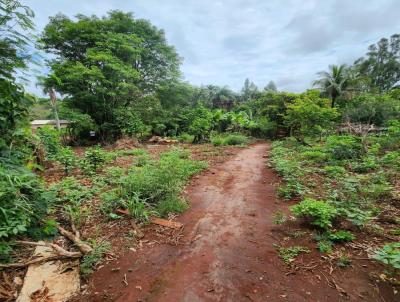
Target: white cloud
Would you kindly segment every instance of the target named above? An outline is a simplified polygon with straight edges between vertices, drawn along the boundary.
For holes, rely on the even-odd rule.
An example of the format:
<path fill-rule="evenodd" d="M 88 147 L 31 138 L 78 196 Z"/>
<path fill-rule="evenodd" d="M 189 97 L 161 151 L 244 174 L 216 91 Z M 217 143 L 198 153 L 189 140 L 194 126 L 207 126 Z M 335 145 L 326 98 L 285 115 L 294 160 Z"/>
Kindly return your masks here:
<path fill-rule="evenodd" d="M 395 0 L 348 1 L 344 0 L 328 1 L 306 0 L 302 1 L 288 0 L 283 1 L 246 0 L 204 1 L 190 0 L 170 0 L 166 1 L 150 0 L 103 0 L 55 0 L 46 2 L 39 0 L 28 0 L 24 2 L 35 11 L 37 27 L 39 32 L 48 21 L 48 17 L 60 12 L 72 17 L 79 13 L 90 15 L 104 15 L 108 10 L 115 9 L 134 12 L 135 17 L 148 19 L 158 27 L 164 29 L 168 40 L 184 59 L 182 69 L 186 80 L 196 85 L 207 84 L 228 85 L 238 91 L 247 77 L 263 88 L 269 80 L 274 80 L 280 90 L 301 91 L 310 87 L 316 73 L 331 64 L 350 63 L 364 54 L 368 45 L 375 42 L 380 38 L 400 31 L 397 12 L 400 11 L 400 2 Z"/>

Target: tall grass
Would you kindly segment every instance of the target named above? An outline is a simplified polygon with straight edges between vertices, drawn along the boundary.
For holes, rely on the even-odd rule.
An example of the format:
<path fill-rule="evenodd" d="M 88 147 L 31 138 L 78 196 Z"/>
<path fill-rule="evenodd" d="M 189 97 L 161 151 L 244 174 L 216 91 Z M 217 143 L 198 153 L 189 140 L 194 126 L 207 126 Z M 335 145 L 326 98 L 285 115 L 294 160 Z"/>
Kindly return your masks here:
<path fill-rule="evenodd" d="M 233 133 L 231 134 L 221 134 L 213 135 L 211 138 L 211 143 L 215 146 L 240 145 L 244 145 L 248 143 L 249 143 L 249 138 L 241 134 L 237 133 Z"/>

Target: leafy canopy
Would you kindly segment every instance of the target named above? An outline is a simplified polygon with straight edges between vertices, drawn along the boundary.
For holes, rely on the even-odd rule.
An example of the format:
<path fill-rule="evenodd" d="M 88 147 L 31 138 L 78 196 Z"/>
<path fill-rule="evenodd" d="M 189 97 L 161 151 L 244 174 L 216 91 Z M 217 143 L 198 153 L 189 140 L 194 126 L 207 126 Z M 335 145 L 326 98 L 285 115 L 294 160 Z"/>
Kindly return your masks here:
<path fill-rule="evenodd" d="M 82 15 L 76 16 L 76 20 L 72 20 L 61 14 L 52 17 L 42 33 L 41 41 L 45 50 L 57 56 L 50 63 L 51 73 L 42 81 L 46 90 L 52 87 L 66 96 L 66 102 L 69 108 L 77 109 L 82 113 L 87 113 L 100 126 L 100 130 L 104 133 L 120 133 L 116 119 L 119 108 L 126 108 L 134 105 L 147 94 L 155 91 L 157 87 L 175 79 L 179 76 L 180 59 L 173 47 L 167 44 L 163 31 L 158 29 L 145 20 L 135 19 L 131 13 L 124 13 L 120 11 L 110 11 L 107 16 L 100 18 L 93 16 L 89 17 Z"/>

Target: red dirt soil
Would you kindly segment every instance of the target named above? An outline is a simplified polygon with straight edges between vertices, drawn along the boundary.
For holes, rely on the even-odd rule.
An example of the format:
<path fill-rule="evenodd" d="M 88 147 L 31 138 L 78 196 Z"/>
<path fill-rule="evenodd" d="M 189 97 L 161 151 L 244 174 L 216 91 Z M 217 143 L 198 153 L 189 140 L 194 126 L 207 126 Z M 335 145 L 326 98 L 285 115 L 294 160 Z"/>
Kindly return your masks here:
<path fill-rule="evenodd" d="M 155 301 L 170 302 L 185 301 L 189 302 L 204 301 L 342 301 L 395 301 L 381 299 L 377 289 L 370 285 L 367 273 L 360 266 L 349 268 L 344 272 L 335 272 L 336 281 L 348 294 L 342 296 L 339 290 L 328 285 L 324 272 L 301 272 L 287 273 L 288 269 L 278 257 L 273 244 L 281 244 L 283 236 L 273 221 L 273 213 L 284 206 L 276 201 L 275 189 L 278 179 L 266 165 L 265 155 L 271 147 L 266 143 L 258 143 L 248 148 L 241 149 L 235 156 L 224 163 L 215 166 L 194 179 L 185 192 L 191 206 L 178 220 L 185 225 L 184 236 L 180 245 L 157 244 L 138 252 L 129 252 L 117 260 L 104 266 L 94 273 L 89 282 L 90 295 L 82 296 L 80 301 Z M 314 253 L 298 257 L 302 260 L 320 257 Z"/>

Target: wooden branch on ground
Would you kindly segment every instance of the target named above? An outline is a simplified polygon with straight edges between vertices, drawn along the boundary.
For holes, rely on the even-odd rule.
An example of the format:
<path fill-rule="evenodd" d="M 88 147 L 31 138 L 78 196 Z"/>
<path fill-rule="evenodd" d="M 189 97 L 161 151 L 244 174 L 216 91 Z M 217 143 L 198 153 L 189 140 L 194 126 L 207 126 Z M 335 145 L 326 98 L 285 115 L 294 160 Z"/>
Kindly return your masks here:
<path fill-rule="evenodd" d="M 87 244 L 82 241 L 79 237 L 80 237 L 78 232 L 78 235 L 74 234 L 73 233 L 66 230 L 60 226 L 57 227 L 61 234 L 70 240 L 75 243 L 75 244 L 83 254 L 87 254 L 91 252 L 92 252 L 93 249 Z"/>
<path fill-rule="evenodd" d="M 32 264 L 36 264 L 49 261 L 65 259 L 76 259 L 82 257 L 82 252 L 72 252 L 68 251 L 57 245 L 52 243 L 42 242 L 19 241 L 16 242 L 26 245 L 41 246 L 51 247 L 57 254 L 43 257 L 39 257 L 20 263 L 0 264 L 0 268 L 23 268 Z"/>
<path fill-rule="evenodd" d="M 40 242 L 20 241 L 15 241 L 18 243 L 26 245 L 40 246 L 44 246 L 52 248 L 56 253 L 58 255 L 68 258 L 74 258 L 82 256 L 82 253 L 80 252 L 71 252 L 66 250 L 58 245 L 53 243 L 44 242 Z"/>

